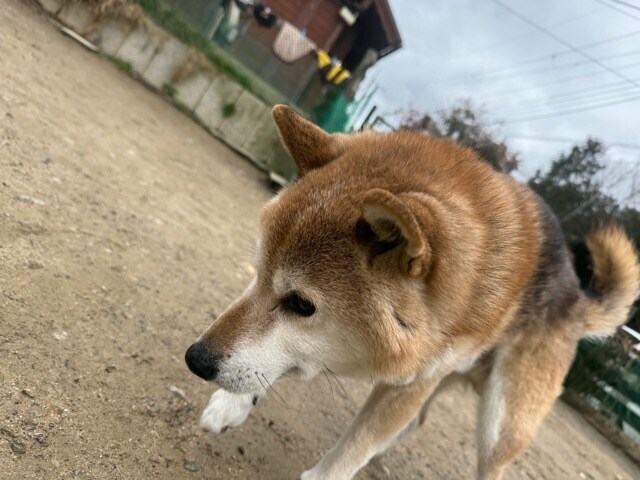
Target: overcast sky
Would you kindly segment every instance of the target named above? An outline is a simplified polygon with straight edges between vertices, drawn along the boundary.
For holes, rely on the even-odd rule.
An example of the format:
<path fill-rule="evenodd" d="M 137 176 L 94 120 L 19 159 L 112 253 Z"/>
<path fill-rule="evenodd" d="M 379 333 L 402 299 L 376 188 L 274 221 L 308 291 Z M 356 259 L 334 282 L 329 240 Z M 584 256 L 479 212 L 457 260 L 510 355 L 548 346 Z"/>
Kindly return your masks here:
<path fill-rule="evenodd" d="M 608 0 L 504 0 L 511 8 L 587 54 L 591 60 L 571 51 L 559 41 L 541 32 L 490 0 L 389 0 L 403 39 L 404 48 L 384 59 L 367 76 L 367 83 L 374 81 L 380 87 L 375 100 L 382 114 L 390 114 L 400 108 L 410 106 L 428 112 L 451 106 L 460 98 L 470 98 L 476 105 L 484 105 L 489 120 L 505 120 L 497 130 L 522 157 L 519 178 L 528 177 L 548 163 L 571 143 L 527 140 L 522 136 L 570 138 L 580 141 L 590 135 L 609 143 L 640 145 L 640 12 Z M 630 168 L 640 160 L 640 150 L 612 146 L 609 151 L 610 162 L 622 168 Z M 616 105 L 564 115 L 557 113 L 611 102 L 624 102 Z M 551 115 L 544 119 L 530 119 L 537 115 Z M 640 0 L 625 0 L 637 4 L 640 10 Z"/>

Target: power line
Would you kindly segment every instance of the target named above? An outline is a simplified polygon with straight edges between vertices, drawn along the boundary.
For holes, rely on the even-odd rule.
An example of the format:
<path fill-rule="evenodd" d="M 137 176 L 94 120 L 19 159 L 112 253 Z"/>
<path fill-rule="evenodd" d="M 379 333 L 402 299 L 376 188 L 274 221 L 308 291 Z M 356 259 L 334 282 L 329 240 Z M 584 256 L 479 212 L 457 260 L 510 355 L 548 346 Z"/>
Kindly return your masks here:
<path fill-rule="evenodd" d="M 535 87 L 536 92 L 540 87 L 544 87 L 552 85 L 556 85 L 569 82 L 576 80 L 580 80 L 606 74 L 607 72 L 600 70 L 587 74 L 583 74 L 566 77 L 559 79 L 554 79 L 550 81 L 537 83 Z M 520 87 L 515 89 L 505 90 L 483 97 L 486 99 L 501 98 L 505 95 L 514 93 L 521 94 L 527 91 L 533 90 L 534 89 L 522 90 Z M 620 70 L 640 66 L 640 62 L 629 64 L 623 66 L 617 67 Z M 619 84 L 629 84 L 625 81 L 620 81 Z M 636 77 L 636 81 L 640 80 Z"/>
<path fill-rule="evenodd" d="M 571 211 L 561 219 L 560 218 L 560 223 L 564 223 L 569 219 L 580 213 L 587 207 L 596 201 L 598 197 L 594 195 L 594 196 L 590 198 L 581 204 Z M 622 183 L 627 177 L 629 175 L 633 173 L 636 167 L 633 166 L 629 169 L 628 174 L 622 176 L 615 182 L 607 187 L 606 188 L 610 190 L 615 187 Z"/>
<path fill-rule="evenodd" d="M 606 91 L 596 92 L 571 98 L 565 98 L 554 101 L 525 104 L 518 104 L 515 108 L 499 110 L 492 112 L 496 115 L 505 115 L 510 116 L 527 113 L 532 113 L 531 110 L 547 110 L 562 107 L 563 104 L 570 104 L 562 108 L 574 108 L 595 101 L 613 100 L 617 98 L 625 98 L 629 95 L 639 93 L 633 86 L 626 85 L 621 89 L 619 88 L 612 91 Z"/>
<path fill-rule="evenodd" d="M 574 99 L 597 94 L 597 92 L 632 90 L 636 88 L 624 81 L 618 81 L 614 82 L 571 91 L 549 97 L 541 97 L 519 103 L 519 106 L 526 106 L 530 105 L 534 106 L 543 103 L 551 103 L 555 102 L 562 103 L 563 100 Z M 504 98 L 504 94 L 500 92 L 499 97 Z M 521 94 L 523 90 L 517 90 L 517 93 Z M 634 79 L 640 81 L 640 76 Z M 499 103 L 504 104 L 504 100 Z"/>
<path fill-rule="evenodd" d="M 610 0 L 611 2 L 623 5 L 629 8 L 631 8 L 640 11 L 640 6 L 626 2 L 627 1 L 617 0 Z M 597 2 L 600 3 L 604 3 L 602 2 Z"/>
<path fill-rule="evenodd" d="M 615 92 L 604 97 L 595 97 L 584 99 L 580 101 L 567 104 L 561 104 L 541 105 L 537 107 L 533 107 L 500 111 L 491 111 L 492 115 L 499 118 L 513 118 L 537 116 L 560 111 L 578 109 L 590 107 L 593 105 L 598 105 L 602 102 L 606 103 L 619 100 L 623 101 L 636 95 L 627 92 Z M 633 93 L 638 94 L 638 92 Z"/>
<path fill-rule="evenodd" d="M 615 88 L 608 87 L 591 92 L 587 92 L 580 94 L 571 94 L 562 96 L 552 97 L 545 99 L 539 99 L 534 101 L 517 103 L 517 106 L 510 109 L 500 109 L 498 105 L 496 110 L 491 109 L 494 113 L 508 115 L 523 110 L 530 111 L 531 109 L 552 108 L 568 103 L 588 101 L 617 94 L 629 94 L 635 87 L 626 84 Z M 491 107 L 484 107 L 490 110 Z"/>
<path fill-rule="evenodd" d="M 587 93 L 597 91 L 611 90 L 613 88 L 617 89 L 621 86 L 628 89 L 632 89 L 635 88 L 631 85 L 629 85 L 624 81 L 618 81 L 614 82 L 601 85 L 593 86 L 583 89 L 573 90 L 570 92 L 553 96 L 549 99 L 552 100 L 573 97 L 580 97 Z M 640 81 L 640 77 L 637 77 L 634 79 Z"/>
<path fill-rule="evenodd" d="M 510 42 L 525 37 L 532 35 L 534 32 L 529 31 L 499 40 L 501 41 L 494 42 L 471 52 L 467 54 L 467 58 L 505 44 L 506 42 Z M 603 7 L 599 7 L 577 15 L 572 15 L 561 19 L 548 25 L 550 27 L 555 27 L 571 23 L 594 14 L 603 10 Z"/>
<path fill-rule="evenodd" d="M 462 77 L 452 77 L 436 79 L 435 85 L 438 82 L 449 82 L 464 79 L 476 79 L 483 76 L 499 73 L 546 61 L 553 60 L 571 53 L 575 53 L 572 49 L 568 49 L 536 57 L 515 65 L 505 67 L 501 67 L 483 72 Z M 590 49 L 595 47 L 640 35 L 640 30 L 633 31 L 578 46 L 577 48 L 584 49 Z M 429 86 L 435 83 L 428 83 Z"/>
<path fill-rule="evenodd" d="M 529 25 L 535 28 L 551 38 L 564 45 L 585 58 L 590 60 L 597 65 L 622 79 L 627 81 L 635 86 L 640 87 L 640 83 L 639 83 L 611 68 L 596 58 L 583 51 L 581 48 L 576 47 L 547 29 L 539 25 L 504 3 L 500 0 L 491 0 L 496 4 Z"/>
<path fill-rule="evenodd" d="M 503 135 L 507 139 L 518 139 L 538 141 L 557 143 L 565 143 L 580 144 L 584 142 L 584 139 L 579 139 L 564 137 L 553 137 L 530 135 L 512 134 L 508 133 Z M 602 141 L 608 147 L 614 147 L 627 149 L 640 150 L 640 145 L 635 144 Z"/>
<path fill-rule="evenodd" d="M 506 124 L 511 123 L 516 123 L 526 121 L 538 120 L 550 118 L 588 111 L 631 102 L 640 100 L 640 94 L 634 96 L 630 96 L 613 101 L 595 104 L 587 105 L 575 108 L 559 111 L 529 116 L 519 117 L 504 120 L 502 123 Z"/>
<path fill-rule="evenodd" d="M 483 77 L 464 80 L 462 79 L 456 82 L 443 84 L 439 86 L 454 86 L 468 84 L 475 84 L 479 82 L 494 81 L 499 81 L 529 75 L 551 71 L 554 71 L 565 68 L 574 68 L 586 65 L 591 64 L 592 60 L 584 60 L 560 65 L 550 66 L 516 72 L 509 74 L 495 76 L 485 75 Z M 597 57 L 599 61 L 620 58 L 640 54 L 640 50 L 633 50 L 633 51 L 608 55 L 601 57 Z"/>
<path fill-rule="evenodd" d="M 632 18 L 636 20 L 640 20 L 640 17 L 637 16 L 630 12 L 629 12 L 623 8 L 617 7 L 614 5 L 610 5 L 612 4 L 604 2 L 601 0 L 593 0 L 595 1 L 602 5 L 626 16 Z"/>

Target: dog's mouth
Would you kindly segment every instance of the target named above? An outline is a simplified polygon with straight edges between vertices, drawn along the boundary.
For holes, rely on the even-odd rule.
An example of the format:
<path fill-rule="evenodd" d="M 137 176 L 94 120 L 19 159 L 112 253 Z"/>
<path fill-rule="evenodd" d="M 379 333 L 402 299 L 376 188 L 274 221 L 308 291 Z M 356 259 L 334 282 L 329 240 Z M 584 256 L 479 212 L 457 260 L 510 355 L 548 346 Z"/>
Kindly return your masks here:
<path fill-rule="evenodd" d="M 275 376 L 270 375 L 258 369 L 252 369 L 246 368 L 231 375 L 224 372 L 213 380 L 219 387 L 229 392 L 238 394 L 253 393 L 259 392 L 271 388 L 274 383 L 283 378 L 298 380 L 309 380 L 315 376 L 317 372 L 311 370 L 300 366 L 291 366 L 279 375 Z"/>
<path fill-rule="evenodd" d="M 302 379 L 309 378 L 309 373 L 297 366 L 293 366 L 286 370 L 281 374 L 275 378 L 257 369 L 251 369 L 247 368 L 233 375 L 225 374 L 224 373 L 213 380 L 220 387 L 229 392 L 239 394 L 259 392 L 259 391 L 270 388 L 274 383 L 282 378 Z"/>

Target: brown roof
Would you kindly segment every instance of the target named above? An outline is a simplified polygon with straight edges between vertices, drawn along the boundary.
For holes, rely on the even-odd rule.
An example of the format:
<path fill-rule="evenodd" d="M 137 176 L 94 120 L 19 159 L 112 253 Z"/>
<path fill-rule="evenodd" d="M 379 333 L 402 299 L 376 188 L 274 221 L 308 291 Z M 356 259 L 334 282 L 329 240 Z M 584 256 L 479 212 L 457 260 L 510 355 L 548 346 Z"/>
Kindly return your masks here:
<path fill-rule="evenodd" d="M 402 47 L 402 39 L 389 4 L 388 0 L 373 0 L 374 4 L 379 16 L 388 45 L 389 46 L 379 52 L 379 56 L 382 57 Z"/>

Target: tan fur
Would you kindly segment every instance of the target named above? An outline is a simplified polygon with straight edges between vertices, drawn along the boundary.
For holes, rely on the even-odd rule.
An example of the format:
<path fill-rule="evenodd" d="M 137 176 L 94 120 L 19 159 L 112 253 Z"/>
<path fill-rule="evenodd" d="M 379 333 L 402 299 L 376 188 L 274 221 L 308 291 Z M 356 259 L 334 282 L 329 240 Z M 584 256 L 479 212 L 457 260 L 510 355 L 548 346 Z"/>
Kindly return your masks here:
<path fill-rule="evenodd" d="M 305 473 L 302 479 L 347 479 L 405 429 L 424 420 L 431 392 L 458 377 L 469 378 L 482 396 L 479 429 L 478 478 L 498 480 L 508 463 L 527 446 L 561 389 L 580 337 L 611 331 L 624 320 L 639 289 L 640 267 L 632 244 L 620 229 L 610 228 L 596 232 L 587 240 L 595 262 L 595 296 L 586 296 L 580 289 L 557 221 L 531 189 L 494 170 L 471 151 L 448 141 L 406 132 L 383 134 L 330 135 L 283 106 L 276 106 L 273 113 L 285 145 L 296 162 L 301 178 L 266 205 L 260 217 L 261 235 L 255 283 L 204 334 L 197 352 L 214 352 L 222 373 L 214 379 L 224 388 L 243 395 L 257 386 L 251 374 L 274 381 L 287 370 L 309 378 L 325 368 L 342 375 L 373 380 L 378 385 L 350 429 L 315 468 Z M 312 314 L 303 317 L 284 308 L 293 293 L 315 307 Z"/>
<path fill-rule="evenodd" d="M 585 240 L 592 257 L 594 266 L 593 279 L 593 289 L 602 296 L 599 301 L 590 303 L 586 323 L 586 335 L 609 335 L 613 333 L 636 298 L 640 287 L 640 270 L 637 260 L 637 253 L 624 232 L 618 227 L 610 226 L 596 230 Z"/>
<path fill-rule="evenodd" d="M 404 198 L 400 196 L 396 196 L 383 189 L 372 189 L 367 192 L 362 200 L 364 220 L 369 224 L 379 240 L 391 240 L 389 231 L 385 231 L 385 224 L 391 224 L 399 229 L 399 234 L 407 241 L 400 267 L 403 272 L 412 277 L 417 277 L 427 272 L 431 261 L 431 248 L 428 240 L 432 235 L 428 231 L 437 229 L 437 223 L 426 202 L 420 203 L 411 198 Z"/>
<path fill-rule="evenodd" d="M 298 169 L 298 174 L 301 178 L 308 171 L 323 166 L 343 152 L 346 147 L 346 137 L 339 135 L 331 136 L 312 123 L 305 120 L 298 116 L 290 108 L 279 105 L 273 108 L 273 117 L 280 130 L 283 143 L 296 162 Z M 304 157 L 304 161 L 297 160 Z"/>

